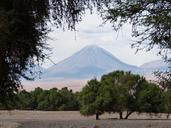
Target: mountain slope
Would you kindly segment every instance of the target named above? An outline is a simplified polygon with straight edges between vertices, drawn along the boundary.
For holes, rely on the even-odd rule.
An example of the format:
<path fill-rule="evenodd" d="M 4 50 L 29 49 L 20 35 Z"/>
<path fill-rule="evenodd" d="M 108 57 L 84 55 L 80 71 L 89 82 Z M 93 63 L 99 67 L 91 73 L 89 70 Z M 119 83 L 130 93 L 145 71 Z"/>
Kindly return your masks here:
<path fill-rule="evenodd" d="M 144 74 L 151 74 L 155 71 L 166 71 L 168 69 L 169 65 L 170 64 L 168 64 L 162 60 L 154 60 L 156 61 L 151 61 L 144 64 L 140 66 L 141 70 L 143 73 Z"/>
<path fill-rule="evenodd" d="M 167 68 L 168 66 L 168 64 L 162 60 L 154 60 L 156 61 L 152 61 L 142 64 L 144 65 L 139 66 L 142 68 L 145 69 L 149 68 L 148 69 L 152 68 L 156 69 Z"/>
<path fill-rule="evenodd" d="M 129 65 L 121 61 L 105 50 L 95 45 L 90 45 L 92 46 L 87 46 L 82 49 L 66 59 L 51 67 L 44 73 L 43 77 L 46 78 L 86 78 L 97 77 L 105 73 L 110 72 L 114 70 L 118 70 L 131 71 L 135 72 L 139 70 L 139 68 L 135 66 Z"/>

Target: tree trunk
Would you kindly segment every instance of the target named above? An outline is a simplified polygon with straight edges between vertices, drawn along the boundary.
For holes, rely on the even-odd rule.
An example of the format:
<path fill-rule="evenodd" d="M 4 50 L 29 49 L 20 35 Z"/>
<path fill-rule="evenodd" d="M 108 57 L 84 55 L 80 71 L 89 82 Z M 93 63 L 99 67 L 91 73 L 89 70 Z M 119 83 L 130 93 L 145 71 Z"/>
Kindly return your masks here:
<path fill-rule="evenodd" d="M 124 113 L 120 112 L 119 111 L 119 115 L 120 119 L 123 119 L 123 115 L 122 114 Z"/>
<path fill-rule="evenodd" d="M 167 113 L 167 117 L 166 115 L 167 119 L 169 119 L 170 113 Z"/>
<path fill-rule="evenodd" d="M 99 115 L 100 114 L 96 113 L 96 120 L 99 120 Z"/>
<path fill-rule="evenodd" d="M 124 119 L 128 119 L 128 118 L 133 112 L 131 110 L 129 113 L 128 111 Z"/>

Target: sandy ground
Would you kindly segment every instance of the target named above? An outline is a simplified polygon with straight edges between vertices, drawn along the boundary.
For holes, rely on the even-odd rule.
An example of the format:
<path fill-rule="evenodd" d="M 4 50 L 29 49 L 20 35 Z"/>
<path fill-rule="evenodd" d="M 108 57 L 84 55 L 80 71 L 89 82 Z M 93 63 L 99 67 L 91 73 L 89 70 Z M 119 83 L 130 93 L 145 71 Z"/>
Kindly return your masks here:
<path fill-rule="evenodd" d="M 23 88 L 28 91 L 31 91 L 38 87 L 41 87 L 43 89 L 47 89 L 56 88 L 60 89 L 64 87 L 68 87 L 68 89 L 72 89 L 74 92 L 79 91 L 86 85 L 87 81 L 87 79 L 85 79 L 81 80 L 81 79 L 76 80 L 72 79 L 74 80 L 57 80 L 41 81 L 26 81 L 21 84 L 23 84 Z"/>
<path fill-rule="evenodd" d="M 55 112 L 29 111 L 0 111 L 0 128 L 171 128 L 171 120 L 165 120 L 165 115 L 160 116 L 162 117 L 157 116 L 153 116 L 151 117 L 145 114 L 141 114 L 138 117 L 136 113 L 131 116 L 129 120 L 118 120 L 118 115 L 116 114 L 107 114 L 107 113 L 101 116 L 101 120 L 96 121 L 94 116 L 88 117 L 84 117 L 80 115 L 78 111 L 72 112 L 73 111 L 63 112 L 61 111 Z"/>

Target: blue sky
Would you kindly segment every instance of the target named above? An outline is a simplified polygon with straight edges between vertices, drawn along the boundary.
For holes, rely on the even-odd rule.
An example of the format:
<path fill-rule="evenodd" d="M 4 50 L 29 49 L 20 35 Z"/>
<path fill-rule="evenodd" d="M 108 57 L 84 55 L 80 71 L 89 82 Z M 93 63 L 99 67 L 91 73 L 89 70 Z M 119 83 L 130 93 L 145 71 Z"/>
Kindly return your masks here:
<path fill-rule="evenodd" d="M 52 49 L 51 53 L 50 58 L 56 63 L 70 56 L 82 48 L 88 45 L 97 45 L 105 49 L 111 53 L 122 61 L 127 63 L 139 66 L 146 62 L 148 62 L 154 60 L 160 59 L 160 56 L 157 56 L 158 49 L 153 49 L 153 50 L 149 52 L 143 51 L 139 51 L 139 52 L 135 54 L 136 49 L 132 49 L 131 44 L 136 40 L 131 37 L 131 25 L 129 24 L 124 25 L 122 29 L 117 32 L 113 31 L 112 24 L 108 23 L 104 25 L 102 25 L 103 22 L 100 17 L 96 14 L 90 15 L 91 14 L 87 14 L 83 17 L 83 21 L 76 26 L 77 31 L 73 32 L 69 31 L 64 31 L 61 29 L 55 29 L 55 27 L 52 27 L 53 31 L 48 36 L 52 39 L 47 41 L 47 42 Z M 42 65 L 47 68 L 54 64 L 49 61 L 50 60 L 45 60 L 45 63 Z"/>

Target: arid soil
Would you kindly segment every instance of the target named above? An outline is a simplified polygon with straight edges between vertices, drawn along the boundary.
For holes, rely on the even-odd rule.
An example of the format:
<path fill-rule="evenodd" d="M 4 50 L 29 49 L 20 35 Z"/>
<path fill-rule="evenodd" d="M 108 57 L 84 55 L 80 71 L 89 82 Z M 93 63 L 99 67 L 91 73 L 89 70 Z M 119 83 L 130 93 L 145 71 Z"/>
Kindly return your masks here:
<path fill-rule="evenodd" d="M 171 120 L 165 120 L 165 115 L 160 116 L 150 116 L 146 114 L 136 115 L 138 114 L 133 114 L 130 118 L 129 120 L 118 120 L 118 115 L 116 114 L 107 114 L 107 113 L 101 116 L 101 120 L 96 121 L 94 116 L 88 117 L 84 117 L 80 115 L 78 111 L 72 112 L 70 111 L 66 112 L 58 111 L 60 112 L 55 112 L 29 111 L 0 111 L 0 128 L 171 128 Z"/>
<path fill-rule="evenodd" d="M 74 92 L 79 91 L 84 87 L 82 86 L 85 86 L 87 82 L 87 79 L 82 79 L 76 80 L 72 79 L 74 80 L 70 79 L 72 80 L 57 80 L 53 81 L 55 80 L 43 81 L 27 81 L 23 82 L 23 88 L 28 91 L 31 91 L 38 87 L 41 87 L 43 89 L 48 89 L 48 90 L 52 88 L 56 88 L 60 89 L 64 87 L 68 87 L 68 89 L 72 89 Z"/>

